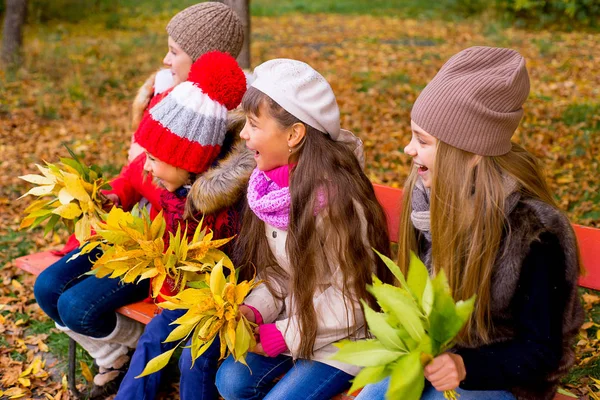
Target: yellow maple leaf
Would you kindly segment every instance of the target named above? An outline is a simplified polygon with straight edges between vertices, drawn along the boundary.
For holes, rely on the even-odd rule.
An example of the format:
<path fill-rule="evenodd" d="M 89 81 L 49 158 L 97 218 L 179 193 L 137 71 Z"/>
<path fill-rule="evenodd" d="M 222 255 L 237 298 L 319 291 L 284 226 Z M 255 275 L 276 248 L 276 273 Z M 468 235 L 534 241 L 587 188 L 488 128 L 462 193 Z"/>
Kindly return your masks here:
<path fill-rule="evenodd" d="M 166 225 L 161 211 L 151 222 L 147 211 L 127 213 L 114 207 L 107 215 L 105 221 L 96 224 L 96 233 L 84 247 L 84 253 L 100 245 L 104 253 L 94 264 L 92 271 L 99 277 L 119 278 L 128 283 L 152 278 L 152 297 L 158 296 L 163 283 L 168 276 L 175 282 L 177 291 L 184 289 L 188 283 L 204 280 L 203 273 L 211 270 L 220 259 L 226 267 L 233 269 L 232 261 L 218 248 L 232 239 L 212 240 L 214 234 L 204 228 L 200 222 L 190 242 L 185 230 L 178 229 L 175 233 L 169 233 L 169 247 L 165 250 L 163 236 Z"/>
<path fill-rule="evenodd" d="M 83 361 L 80 361 L 79 363 L 81 368 L 82 374 L 86 381 L 89 383 L 93 381 L 93 375 L 90 369 L 87 364 Z"/>
<path fill-rule="evenodd" d="M 18 381 L 22 386 L 27 387 L 31 386 L 31 383 L 30 379 L 26 378 L 18 378 Z"/>
<path fill-rule="evenodd" d="M 51 212 L 58 215 L 63 218 L 71 220 L 77 218 L 82 214 L 82 211 L 78 204 L 72 203 L 68 203 L 66 204 L 62 204 Z"/>
<path fill-rule="evenodd" d="M 19 387 L 13 387 L 8 389 L 3 392 L 3 396 L 7 396 L 10 399 L 14 399 L 23 397 L 27 394 L 27 390 Z"/>

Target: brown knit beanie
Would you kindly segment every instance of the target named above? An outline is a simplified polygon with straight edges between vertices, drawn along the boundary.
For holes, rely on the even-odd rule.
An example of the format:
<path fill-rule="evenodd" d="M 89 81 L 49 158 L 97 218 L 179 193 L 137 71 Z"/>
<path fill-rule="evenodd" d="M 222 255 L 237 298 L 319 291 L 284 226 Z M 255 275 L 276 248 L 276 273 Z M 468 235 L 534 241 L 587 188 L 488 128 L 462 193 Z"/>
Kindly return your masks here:
<path fill-rule="evenodd" d="M 411 119 L 425 131 L 443 142 L 460 149 L 484 156 L 496 156 L 505 154 L 511 150 L 511 138 L 523 115 L 523 105 L 529 94 L 529 78 L 524 59 L 518 52 L 506 48 L 472 47 L 460 52 L 449 59 L 418 97 L 411 111 Z"/>
<path fill-rule="evenodd" d="M 169 22 L 166 29 L 170 37 L 195 61 L 202 55 L 211 51 L 219 51 L 228 53 L 234 57 L 239 55 L 244 40 L 243 27 L 240 19 L 230 7 L 224 4 L 215 2 L 204 2 L 189 7 L 176 14 Z"/>

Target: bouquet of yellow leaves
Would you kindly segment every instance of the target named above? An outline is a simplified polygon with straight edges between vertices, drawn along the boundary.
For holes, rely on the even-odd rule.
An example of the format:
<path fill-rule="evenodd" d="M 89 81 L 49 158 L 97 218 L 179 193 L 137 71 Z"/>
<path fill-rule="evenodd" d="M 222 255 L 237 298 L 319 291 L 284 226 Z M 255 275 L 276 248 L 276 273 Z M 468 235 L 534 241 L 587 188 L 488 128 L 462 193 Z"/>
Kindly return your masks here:
<path fill-rule="evenodd" d="M 102 205 L 107 201 L 99 190 L 110 189 L 108 182 L 103 176 L 99 167 L 94 165 L 90 167 L 83 164 L 71 150 L 67 149 L 73 158 L 60 158 L 60 165 L 46 163 L 46 167 L 35 164 L 43 175 L 30 174 L 18 177 L 28 182 L 39 185 L 31 189 L 25 194 L 21 198 L 31 195 L 41 198 L 31 203 L 25 210 L 26 215 L 20 225 L 21 229 L 28 228 L 32 229 L 46 221 L 45 234 L 49 233 L 61 219 L 70 231 L 75 233 L 76 237 L 81 243 L 90 236 L 92 223 L 101 220 L 104 213 Z"/>
<path fill-rule="evenodd" d="M 166 366 L 176 348 L 183 343 L 191 336 L 191 353 L 193 362 L 206 351 L 218 335 L 220 342 L 220 359 L 225 358 L 230 352 L 236 360 L 246 365 L 245 357 L 248 351 L 256 345 L 254 334 L 255 324 L 247 320 L 238 308 L 252 289 L 262 282 L 254 280 L 238 282 L 236 272 L 233 267 L 228 267 L 230 271 L 228 278 L 224 276 L 223 267 L 231 264 L 230 260 L 226 257 L 217 263 L 211 271 L 204 274 L 204 280 L 199 282 L 198 288 L 188 288 L 171 297 L 166 302 L 158 303 L 159 307 L 170 310 L 181 309 L 189 310 L 172 324 L 177 325 L 164 342 L 180 341 L 174 348 L 150 360 L 138 378 L 154 373 Z"/>
<path fill-rule="evenodd" d="M 140 212 L 136 207 L 131 214 L 113 206 L 103 222 L 98 222 L 94 225 L 96 233 L 83 248 L 81 254 L 87 253 L 100 245 L 104 254 L 94 263 L 91 273 L 100 278 L 107 276 L 111 278 L 121 278 L 126 284 L 152 278 L 152 296 L 157 297 L 167 276 L 171 277 L 178 285 L 178 290 L 185 288 L 189 283 L 203 279 L 202 273 L 210 270 L 220 259 L 226 259 L 227 266 L 233 268 L 232 261 L 218 248 L 232 239 L 212 240 L 213 232 L 202 229 L 202 220 L 188 244 L 187 234 L 178 229 L 175 235 L 169 232 L 169 245 L 166 251 L 163 236 L 167 227 L 161 211 L 151 222 L 148 212 L 144 209 Z"/>

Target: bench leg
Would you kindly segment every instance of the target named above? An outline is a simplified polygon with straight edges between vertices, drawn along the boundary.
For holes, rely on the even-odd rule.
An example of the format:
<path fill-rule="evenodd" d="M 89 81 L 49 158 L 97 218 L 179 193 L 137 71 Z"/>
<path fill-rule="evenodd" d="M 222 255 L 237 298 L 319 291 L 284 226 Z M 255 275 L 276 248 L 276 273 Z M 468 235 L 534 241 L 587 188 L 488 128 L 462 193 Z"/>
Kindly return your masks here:
<path fill-rule="evenodd" d="M 76 387 L 76 347 L 77 345 L 76 341 L 71 338 L 69 340 L 68 370 L 68 374 L 67 377 L 68 381 L 69 389 L 71 393 L 75 399 L 82 399 L 81 394 Z"/>

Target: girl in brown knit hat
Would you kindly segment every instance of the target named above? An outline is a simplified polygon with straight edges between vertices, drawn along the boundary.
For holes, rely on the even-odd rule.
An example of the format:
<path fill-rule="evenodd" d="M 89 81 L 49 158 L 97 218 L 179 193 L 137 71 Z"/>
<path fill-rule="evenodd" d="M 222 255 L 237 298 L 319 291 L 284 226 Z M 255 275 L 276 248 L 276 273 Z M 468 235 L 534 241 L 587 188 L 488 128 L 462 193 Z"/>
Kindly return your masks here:
<path fill-rule="evenodd" d="M 221 51 L 237 57 L 241 50 L 244 39 L 243 28 L 241 20 L 229 6 L 216 2 L 203 2 L 189 7 L 181 11 L 173 17 L 167 25 L 166 30 L 168 34 L 168 50 L 163 60 L 165 68 L 150 76 L 139 90 L 132 107 L 132 128 L 136 129 L 145 113 L 161 99 L 161 94 L 181 82 L 186 81 L 192 64 L 202 55 L 210 51 Z M 128 157 L 129 162 L 133 161 L 143 150 L 133 138 Z"/>
<path fill-rule="evenodd" d="M 444 269 L 455 300 L 466 300 L 476 294 L 475 309 L 452 350 L 437 357 L 426 366 L 423 399 L 444 399 L 442 391 L 456 389 L 463 399 L 553 399 L 559 379 L 573 363 L 574 355 L 571 347 L 583 319 L 582 309 L 576 292 L 580 265 L 576 240 L 568 219 L 556 206 L 537 158 L 510 140 L 523 115 L 522 106 L 529 93 L 529 79 L 523 57 L 512 49 L 472 47 L 452 56 L 416 100 L 411 113 L 412 138 L 404 152 L 413 158 L 413 169 L 405 185 L 399 247 L 399 267 L 406 274 L 411 250 L 416 253 L 433 274 Z M 384 399 L 389 380 L 365 387 L 358 399 Z"/>

